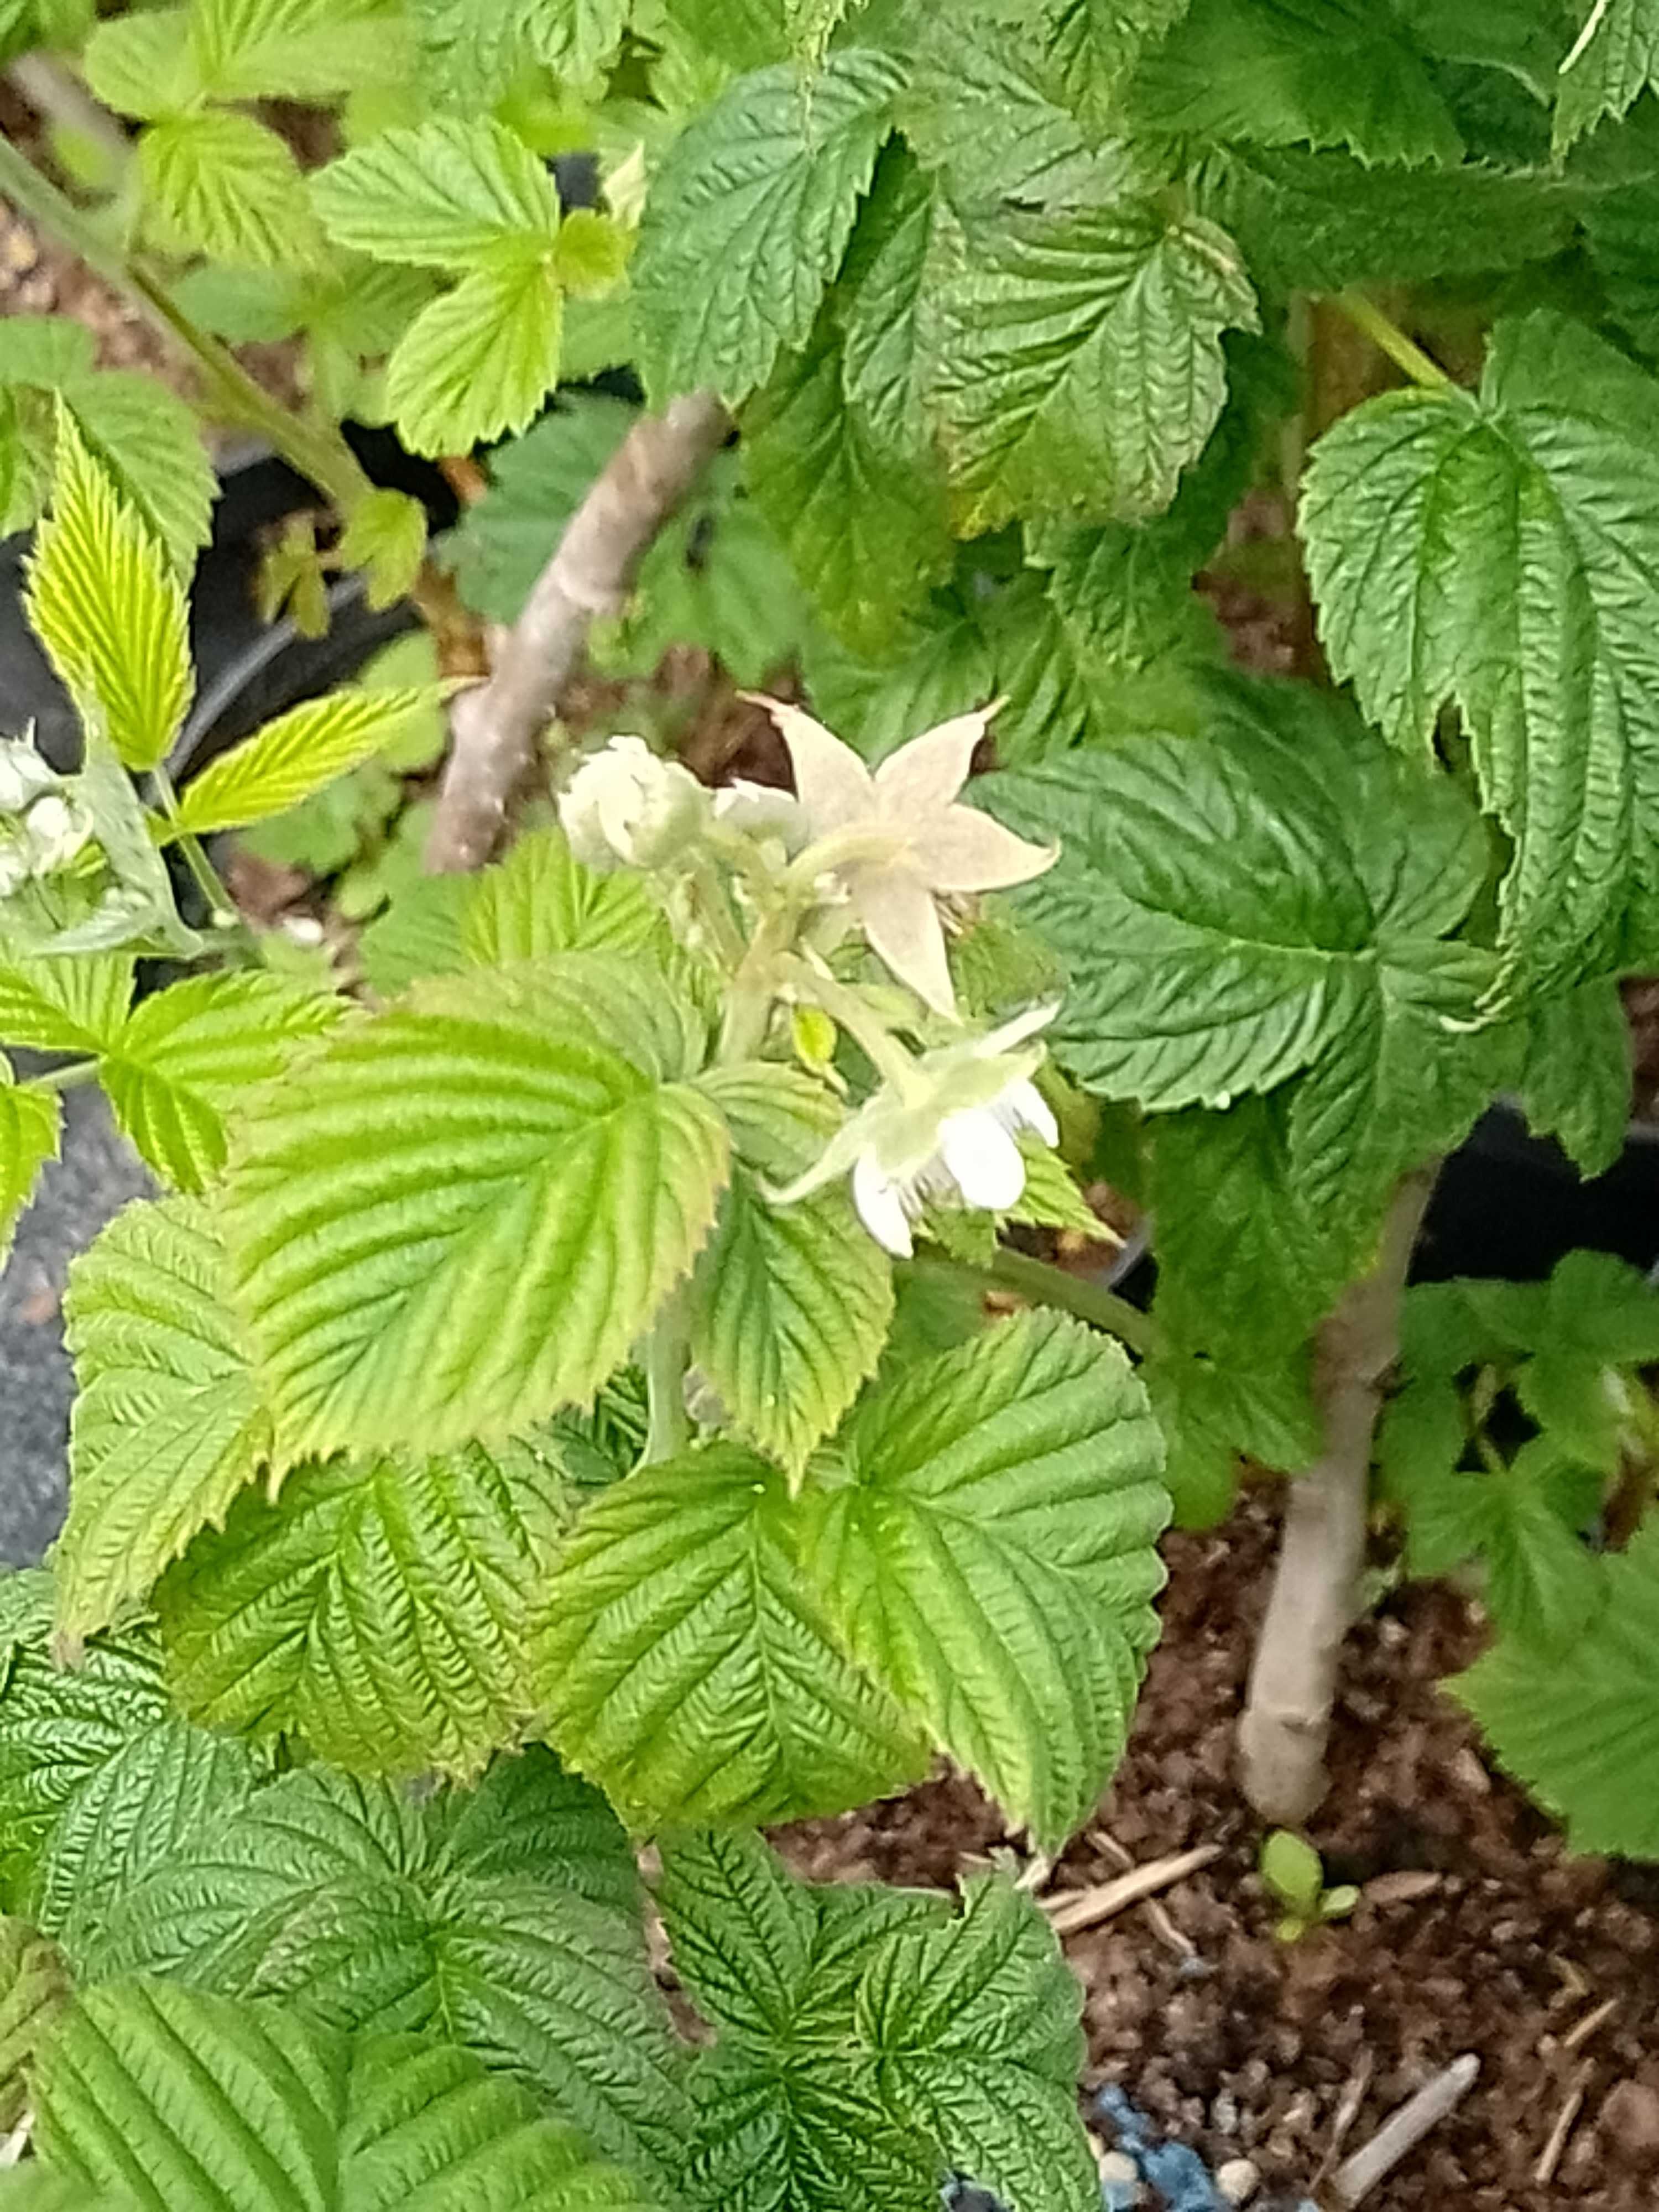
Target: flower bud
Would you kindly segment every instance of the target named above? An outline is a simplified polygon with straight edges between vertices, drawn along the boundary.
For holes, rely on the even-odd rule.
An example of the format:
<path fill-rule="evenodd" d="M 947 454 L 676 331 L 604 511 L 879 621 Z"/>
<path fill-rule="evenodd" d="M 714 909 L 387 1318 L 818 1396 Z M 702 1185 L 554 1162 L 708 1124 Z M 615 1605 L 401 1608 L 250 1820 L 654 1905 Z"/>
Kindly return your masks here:
<path fill-rule="evenodd" d="M 638 736 L 617 736 L 600 752 L 584 763 L 559 800 L 560 818 L 574 856 L 601 873 L 623 862 L 643 868 L 662 867 L 678 857 L 705 832 L 712 815 L 708 794 L 690 773 L 679 764 L 659 759 Z"/>
<path fill-rule="evenodd" d="M 23 820 L 33 872 L 38 875 L 51 874 L 69 862 L 90 835 L 89 824 L 81 810 L 54 792 L 36 799 Z"/>
<path fill-rule="evenodd" d="M 791 855 L 805 847 L 810 833 L 805 812 L 797 799 L 783 789 L 739 779 L 714 793 L 714 816 L 726 826 L 757 840 L 777 840 Z"/>
<path fill-rule="evenodd" d="M 0 740 L 0 816 L 15 816 L 22 812 L 33 800 L 54 788 L 59 780 L 31 744 L 22 740 Z"/>

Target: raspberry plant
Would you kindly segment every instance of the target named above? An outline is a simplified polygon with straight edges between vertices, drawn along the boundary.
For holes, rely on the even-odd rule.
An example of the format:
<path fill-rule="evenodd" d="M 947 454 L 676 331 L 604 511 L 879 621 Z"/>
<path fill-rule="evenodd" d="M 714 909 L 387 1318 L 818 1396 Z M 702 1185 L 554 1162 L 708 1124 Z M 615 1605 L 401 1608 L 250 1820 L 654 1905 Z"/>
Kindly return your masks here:
<path fill-rule="evenodd" d="M 0 21 L 72 189 L 0 147 L 0 188 L 130 296 L 191 365 L 204 418 L 257 429 L 314 484 L 319 505 L 273 549 L 265 596 L 314 625 L 340 573 L 381 605 L 410 596 L 453 678 L 476 675 L 473 613 L 501 626 L 487 682 L 355 689 L 297 708 L 173 787 L 191 680 L 184 607 L 213 484 L 191 412 L 51 318 L 0 322 L 0 484 L 9 527 L 36 524 L 30 615 L 85 725 L 80 769 L 58 775 L 19 734 L 0 761 L 0 1036 L 52 1061 L 0 1086 L 7 1221 L 56 1146 L 58 1091 L 94 1079 L 159 1182 L 76 1267 L 71 1505 L 50 1567 L 0 1592 L 0 1856 L 14 2036 L 37 2142 L 15 2202 L 252 2212 L 407 2204 L 924 2208 L 954 2170 L 1029 2212 L 1091 2204 L 1076 1998 L 1036 1910 L 999 1874 L 943 1899 L 793 1882 L 755 1831 L 867 1802 L 953 1759 L 1048 1853 L 1089 1816 L 1121 1750 L 1154 1622 L 1162 1527 L 1225 1512 L 1241 1453 L 1297 1478 L 1242 1737 L 1246 1790 L 1274 1821 L 1310 1811 L 1364 1544 L 1374 1424 L 1432 1165 L 1504 1092 L 1591 1171 L 1619 1148 L 1630 1091 L 1618 976 L 1654 963 L 1659 931 L 1659 421 L 1654 4 L 1338 0 L 208 0 L 109 16 L 16 0 Z M 1592 1565 L 1582 1483 L 1552 1553 L 1577 1641 L 1527 1572 L 1467 1693 L 1503 1755 L 1599 1849 L 1653 1850 L 1652 1530 Z M 446 702 L 453 737 L 423 880 L 365 933 L 362 993 L 284 974 L 228 907 L 204 839 L 276 816 L 388 757 Z M 558 769 L 559 811 L 493 855 L 579 653 L 636 672 L 690 638 L 751 684 L 798 659 L 812 711 L 772 702 L 795 787 L 711 793 L 632 735 Z M 1239 675 L 1194 586 L 1246 491 L 1300 500 L 1281 566 L 1299 679 Z M 1073 1172 L 1101 1164 L 1152 1210 L 1160 1276 L 1152 1316 L 1000 1241 L 1004 1226 L 1088 1228 Z M 1409 1459 L 1411 1544 L 1492 1555 L 1532 1504 L 1466 1494 L 1462 1443 Z M 358 461 L 349 418 L 490 479 L 451 544 Z M 655 1844 L 654 1905 L 704 2033 L 680 2033 L 650 1972 L 633 1840 Z M 295 340 L 299 404 L 266 391 L 228 347 Z M 548 161 L 594 152 L 599 204 L 566 204 Z M 1411 1399 L 1515 1346 L 1412 1380 L 1383 1444 L 1392 1481 Z M 556 387 L 625 368 L 641 401 Z M 273 128 L 274 100 L 318 110 L 304 135 Z M 135 995 L 137 960 L 189 971 Z"/>

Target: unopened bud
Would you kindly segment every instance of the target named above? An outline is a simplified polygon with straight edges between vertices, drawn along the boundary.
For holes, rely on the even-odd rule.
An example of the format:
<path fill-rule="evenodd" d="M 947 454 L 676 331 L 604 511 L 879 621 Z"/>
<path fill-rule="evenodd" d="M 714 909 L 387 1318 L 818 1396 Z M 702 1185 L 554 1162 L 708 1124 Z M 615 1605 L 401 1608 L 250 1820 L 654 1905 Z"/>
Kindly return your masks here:
<path fill-rule="evenodd" d="M 582 765 L 559 800 L 560 820 L 574 857 L 601 873 L 622 862 L 644 868 L 661 867 L 679 856 L 705 832 L 712 815 L 708 794 L 684 766 L 659 759 L 640 737 L 619 736 Z"/>
<path fill-rule="evenodd" d="M 63 866 L 80 848 L 89 834 L 89 825 L 79 811 L 54 792 L 35 800 L 25 817 L 24 826 L 31 851 L 33 873 L 46 875 Z"/>
<path fill-rule="evenodd" d="M 52 790 L 59 780 L 32 745 L 22 740 L 0 740 L 0 815 L 18 815 L 43 793 Z"/>

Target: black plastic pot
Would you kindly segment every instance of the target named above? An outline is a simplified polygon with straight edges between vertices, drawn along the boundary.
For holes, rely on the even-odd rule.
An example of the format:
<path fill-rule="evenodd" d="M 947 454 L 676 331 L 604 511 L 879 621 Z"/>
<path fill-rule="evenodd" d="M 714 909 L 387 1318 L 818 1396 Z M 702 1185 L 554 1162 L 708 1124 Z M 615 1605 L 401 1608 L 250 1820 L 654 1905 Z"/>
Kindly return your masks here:
<path fill-rule="evenodd" d="M 411 626 L 415 617 L 405 606 L 375 613 L 367 608 L 358 577 L 339 580 L 330 592 L 333 619 L 325 638 L 303 639 L 287 620 L 267 626 L 254 605 L 254 584 L 268 532 L 287 516 L 316 504 L 316 494 L 286 464 L 261 450 L 227 466 L 213 517 L 213 537 L 198 562 L 191 592 L 191 635 L 198 679 L 196 699 L 172 762 L 178 781 L 275 714 L 348 678 L 378 647 Z M 79 758 L 79 729 L 75 713 L 25 620 L 21 591 L 30 536 L 25 532 L 0 542 L 0 707 L 5 734 L 16 734 L 32 723 L 42 753 L 58 769 L 71 769 Z M 436 532 L 454 520 L 458 502 L 439 471 L 404 453 L 389 434 L 352 428 L 347 433 L 372 479 L 422 499 Z"/>

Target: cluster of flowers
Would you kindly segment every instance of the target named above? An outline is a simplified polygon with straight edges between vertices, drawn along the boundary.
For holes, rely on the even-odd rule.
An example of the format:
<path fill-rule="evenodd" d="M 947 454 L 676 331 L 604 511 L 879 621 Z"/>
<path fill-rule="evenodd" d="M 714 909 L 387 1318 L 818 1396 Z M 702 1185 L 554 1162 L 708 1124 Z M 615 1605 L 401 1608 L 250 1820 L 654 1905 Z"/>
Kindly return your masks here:
<path fill-rule="evenodd" d="M 67 781 L 56 774 L 27 739 L 0 739 L 0 899 L 9 898 L 28 881 L 56 874 L 74 859 L 93 833 L 91 820 L 74 798 Z"/>
<path fill-rule="evenodd" d="M 559 802 L 562 824 L 574 856 L 602 872 L 623 866 L 672 873 L 731 859 L 739 841 L 745 878 L 805 888 L 811 946 L 820 956 L 854 931 L 938 1022 L 959 1024 L 939 901 L 1027 881 L 1053 864 L 1054 851 L 1029 844 L 959 797 L 994 710 L 958 717 L 917 737 L 872 770 L 852 748 L 796 707 L 766 700 L 793 764 L 794 794 L 744 781 L 710 793 L 680 764 L 662 761 L 639 736 L 617 736 L 579 769 Z M 1054 1115 L 1032 1081 L 1045 1056 L 1036 1038 L 1057 1009 L 1033 1006 L 989 1034 L 963 1033 L 917 1055 L 903 1048 L 871 999 L 854 1032 L 884 1078 L 878 1090 L 851 1115 L 808 1173 L 773 1196 L 785 1205 L 847 1174 L 859 1216 L 870 1233 L 896 1256 L 911 1255 L 913 1225 L 931 1204 L 1004 1212 L 1018 1203 L 1027 1173 L 1017 1139 L 1029 1130 L 1051 1147 L 1059 1140 Z M 820 962 L 825 1011 L 845 1024 L 857 1002 Z M 793 993 L 811 999 L 812 966 L 798 962 Z"/>

